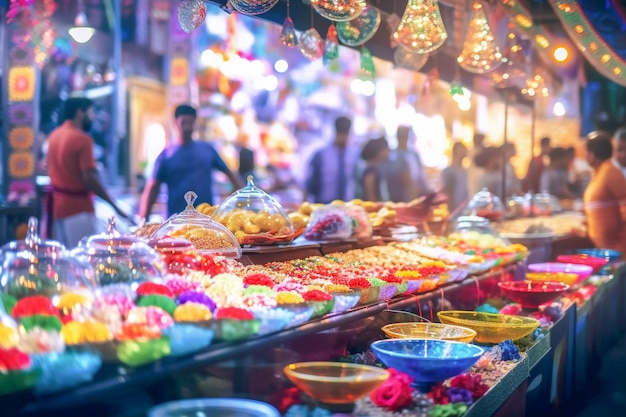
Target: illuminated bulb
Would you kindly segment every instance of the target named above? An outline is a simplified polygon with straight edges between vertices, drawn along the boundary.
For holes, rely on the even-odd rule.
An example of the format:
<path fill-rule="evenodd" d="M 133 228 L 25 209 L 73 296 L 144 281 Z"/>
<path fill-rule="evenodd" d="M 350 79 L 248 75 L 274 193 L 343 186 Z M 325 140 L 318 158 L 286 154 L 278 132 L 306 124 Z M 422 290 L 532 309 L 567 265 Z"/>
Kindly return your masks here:
<path fill-rule="evenodd" d="M 289 66 L 288 65 L 287 61 L 283 59 L 280 59 L 276 61 L 274 65 L 274 69 L 279 73 L 283 73 L 287 71 Z"/>
<path fill-rule="evenodd" d="M 270 91 L 276 90 L 278 86 L 278 80 L 276 76 L 272 75 L 268 75 L 265 79 L 264 86 L 265 90 Z"/>
<path fill-rule="evenodd" d="M 564 116 L 566 114 L 566 110 L 564 105 L 562 102 L 558 101 L 556 103 L 555 101 L 553 108 L 553 112 L 555 116 L 560 117 Z"/>
<path fill-rule="evenodd" d="M 564 47 L 558 47 L 554 50 L 553 55 L 554 59 L 558 62 L 564 62 L 568 59 L 569 55 L 569 54 L 568 50 Z"/>
<path fill-rule="evenodd" d="M 372 96 L 375 92 L 375 86 L 374 82 L 370 80 L 367 80 L 363 82 L 362 87 L 362 94 L 366 96 Z"/>
<path fill-rule="evenodd" d="M 363 90 L 363 82 L 361 79 L 355 78 L 357 79 L 352 80 L 351 85 L 351 89 L 352 93 L 357 94 L 361 94 Z"/>
<path fill-rule="evenodd" d="M 463 99 L 458 101 L 458 106 L 461 111 L 469 111 L 471 108 L 471 103 L 469 99 Z"/>

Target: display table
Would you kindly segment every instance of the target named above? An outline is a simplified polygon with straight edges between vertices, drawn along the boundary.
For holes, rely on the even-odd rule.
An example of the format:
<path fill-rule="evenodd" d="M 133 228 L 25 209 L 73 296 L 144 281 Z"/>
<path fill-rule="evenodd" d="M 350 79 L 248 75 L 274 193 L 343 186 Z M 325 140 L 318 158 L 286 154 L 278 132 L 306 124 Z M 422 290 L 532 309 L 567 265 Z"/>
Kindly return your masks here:
<path fill-rule="evenodd" d="M 259 376 L 251 377 L 255 363 L 252 354 L 295 346 L 295 341 L 308 337 L 318 338 L 327 332 L 343 328 L 364 320 L 370 320 L 368 329 L 380 329 L 375 321 L 387 310 L 413 311 L 434 322 L 436 311 L 443 309 L 474 309 L 494 293 L 498 281 L 519 274 L 524 267 L 523 263 L 517 263 L 482 275 L 446 285 L 427 293 L 399 297 L 388 302 L 377 302 L 354 309 L 341 315 L 327 316 L 300 326 L 238 342 L 215 344 L 201 352 L 179 358 L 166 358 L 156 363 L 136 368 L 113 365 L 104 366 L 92 381 L 75 388 L 50 395 L 36 397 L 31 394 L 23 394 L 0 398 L 0 406 L 6 415 L 87 415 L 85 410 L 89 409 L 89 415 L 97 416 L 101 404 L 115 404 L 120 396 L 132 392 L 149 399 L 146 405 L 180 398 L 181 392 L 168 389 L 176 378 L 188 378 L 196 373 L 208 372 L 208 367 L 234 360 L 233 370 L 229 371 L 234 395 L 259 398 L 254 392 L 245 392 L 251 388 L 250 381 L 259 383 Z M 589 300 L 577 308 L 574 303 L 550 329 L 545 336 L 528 349 L 525 357 L 468 410 L 467 415 L 476 417 L 558 415 L 575 406 L 577 397 L 572 394 L 581 393 L 593 372 L 593 367 L 599 357 L 617 338 L 626 318 L 626 287 L 623 277 L 626 271 L 622 269 L 612 278 L 598 278 L 599 288 Z M 380 338 L 380 331 L 370 335 L 360 330 L 356 332 L 365 347 L 372 341 L 366 338 Z M 282 377 L 282 364 L 276 363 L 271 367 L 271 375 Z M 265 388 L 272 387 L 269 381 Z"/>

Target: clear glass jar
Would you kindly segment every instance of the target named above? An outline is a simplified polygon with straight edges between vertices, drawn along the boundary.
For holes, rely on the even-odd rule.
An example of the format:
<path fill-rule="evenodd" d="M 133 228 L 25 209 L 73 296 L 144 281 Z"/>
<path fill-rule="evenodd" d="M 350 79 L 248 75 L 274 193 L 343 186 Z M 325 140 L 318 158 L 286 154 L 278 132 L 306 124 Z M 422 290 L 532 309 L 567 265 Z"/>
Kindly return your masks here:
<path fill-rule="evenodd" d="M 469 202 L 466 208 L 462 213 L 466 216 L 478 216 L 492 221 L 496 221 L 502 219 L 505 213 L 504 205 L 498 196 L 494 195 L 485 188 L 484 189 L 475 194 Z"/>
<path fill-rule="evenodd" d="M 3 293 L 18 300 L 30 296 L 43 296 L 51 298 L 70 292 L 82 293 L 91 295 L 97 284 L 92 266 L 71 255 L 59 242 L 41 240 L 37 231 L 37 222 L 36 218 L 30 218 L 28 226 L 28 232 L 24 241 L 11 242 L 3 246 L 0 258 L 0 287 Z"/>
<path fill-rule="evenodd" d="M 457 218 L 454 227 L 450 236 L 452 239 L 456 235 L 462 236 L 463 240 L 475 243 L 479 242 L 483 243 L 487 243 L 494 246 L 507 246 L 511 243 L 506 239 L 500 236 L 492 227 L 488 219 L 476 216 L 462 216 Z"/>
<path fill-rule="evenodd" d="M 106 233 L 85 238 L 80 242 L 78 247 L 73 253 L 77 258 L 90 264 L 94 269 L 98 285 L 105 286 L 115 284 L 139 284 L 143 282 L 163 279 L 166 268 L 159 254 L 148 245 L 146 241 L 136 236 L 119 234 L 115 225 L 115 218 L 110 218 Z"/>
<path fill-rule="evenodd" d="M 210 217 L 199 212 L 192 206 L 198 196 L 192 192 L 186 192 L 185 197 L 187 204 L 186 209 L 182 212 L 172 216 L 152 234 L 151 240 L 158 240 L 166 238 L 181 239 L 189 241 L 198 252 L 202 254 L 206 254 L 219 255 L 238 259 L 241 255 L 241 248 L 235 236 L 227 228 Z"/>
<path fill-rule="evenodd" d="M 212 217 L 234 234 L 240 244 L 245 245 L 269 245 L 290 242 L 294 237 L 294 228 L 290 218 L 277 200 L 256 186 L 253 181 L 253 176 L 248 176 L 247 185 L 229 196 L 217 209 Z"/>

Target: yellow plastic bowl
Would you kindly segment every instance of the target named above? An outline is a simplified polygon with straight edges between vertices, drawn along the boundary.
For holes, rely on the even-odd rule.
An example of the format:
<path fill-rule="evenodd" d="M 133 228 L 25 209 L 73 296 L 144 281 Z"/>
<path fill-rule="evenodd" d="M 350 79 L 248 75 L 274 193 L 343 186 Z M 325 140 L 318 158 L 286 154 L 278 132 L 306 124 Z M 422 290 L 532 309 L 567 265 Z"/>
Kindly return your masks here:
<path fill-rule="evenodd" d="M 535 328 L 539 327 L 539 323 L 536 319 L 510 315 L 468 311 L 440 311 L 437 314 L 440 321 L 445 324 L 450 324 L 470 328 L 476 331 L 475 341 L 479 343 L 489 343 L 496 344 L 509 339 L 515 340 L 526 336 L 533 332 Z"/>
<path fill-rule="evenodd" d="M 283 370 L 289 380 L 311 397 L 327 404 L 351 404 L 367 395 L 388 379 L 389 373 L 381 368 L 366 365 L 334 362 L 301 362 L 288 365 Z"/>
<path fill-rule="evenodd" d="M 571 287 L 575 284 L 578 279 L 578 275 L 577 274 L 561 272 L 526 272 L 526 279 L 533 281 L 550 282 L 560 282 L 565 284 Z"/>
<path fill-rule="evenodd" d="M 389 338 L 398 339 L 432 339 L 454 341 L 471 343 L 477 335 L 476 331 L 469 328 L 445 324 L 435 323 L 410 322 L 404 323 L 395 323 L 384 326 L 382 330 Z"/>

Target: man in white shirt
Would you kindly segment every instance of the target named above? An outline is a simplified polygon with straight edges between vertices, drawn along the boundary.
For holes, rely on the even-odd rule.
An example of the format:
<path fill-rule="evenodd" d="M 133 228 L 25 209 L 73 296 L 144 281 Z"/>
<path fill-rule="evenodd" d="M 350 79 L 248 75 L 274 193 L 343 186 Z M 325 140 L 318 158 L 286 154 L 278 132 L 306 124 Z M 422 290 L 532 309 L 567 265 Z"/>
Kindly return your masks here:
<path fill-rule="evenodd" d="M 613 149 L 614 149 L 612 161 L 615 166 L 622 171 L 622 172 L 626 178 L 626 127 L 622 127 L 616 131 L 613 137 Z"/>

